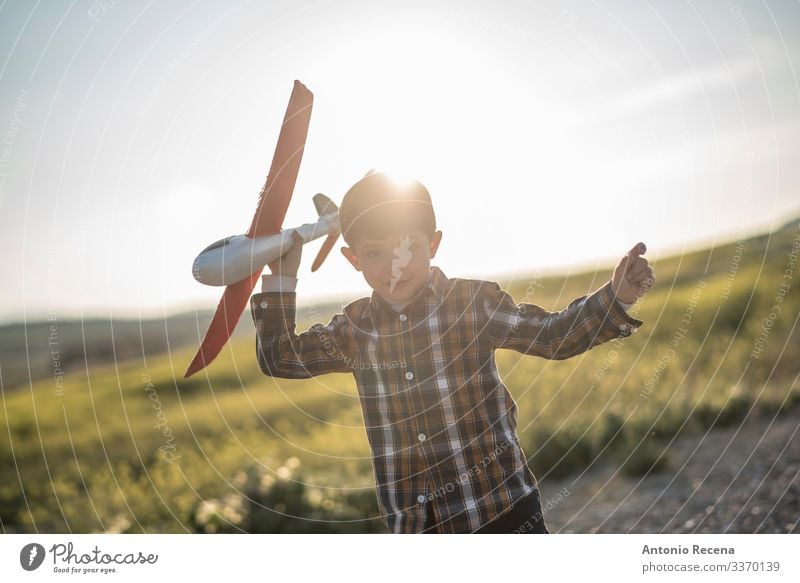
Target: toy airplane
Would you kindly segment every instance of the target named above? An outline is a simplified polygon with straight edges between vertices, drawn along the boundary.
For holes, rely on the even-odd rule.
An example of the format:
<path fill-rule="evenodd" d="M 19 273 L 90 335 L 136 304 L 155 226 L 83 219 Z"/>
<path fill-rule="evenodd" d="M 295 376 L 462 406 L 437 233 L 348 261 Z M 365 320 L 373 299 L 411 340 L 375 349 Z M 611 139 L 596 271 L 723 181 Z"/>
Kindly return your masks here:
<path fill-rule="evenodd" d="M 334 242 L 340 233 L 337 205 L 321 192 L 312 197 L 319 216 L 317 223 L 306 223 L 298 227 L 286 230 L 281 229 L 280 233 L 251 238 L 245 234 L 227 237 L 210 245 L 201 252 L 193 262 L 193 275 L 198 282 L 213 286 L 226 286 L 243 280 L 256 270 L 280 258 L 292 244 L 292 232 L 297 231 L 303 239 L 303 244 L 328 234 Z M 312 271 L 317 271 L 328 252 L 324 254 L 320 253 L 312 266 Z"/>
<path fill-rule="evenodd" d="M 193 272 L 196 279 L 208 285 L 227 285 L 199 350 L 185 373 L 185 379 L 210 364 L 218 354 L 229 338 L 247 304 L 264 266 L 279 259 L 282 249 L 287 249 L 291 232 L 297 230 L 306 242 L 327 234 L 327 238 L 314 261 L 312 272 L 320 266 L 334 245 L 339 234 L 338 208 L 323 194 L 315 194 L 314 201 L 319 217 L 318 222 L 283 231 L 282 224 L 294 189 L 307 136 L 314 95 L 296 79 L 281 129 L 267 180 L 259 196 L 258 206 L 247 233 L 219 240 L 203 250 L 194 262 Z"/>

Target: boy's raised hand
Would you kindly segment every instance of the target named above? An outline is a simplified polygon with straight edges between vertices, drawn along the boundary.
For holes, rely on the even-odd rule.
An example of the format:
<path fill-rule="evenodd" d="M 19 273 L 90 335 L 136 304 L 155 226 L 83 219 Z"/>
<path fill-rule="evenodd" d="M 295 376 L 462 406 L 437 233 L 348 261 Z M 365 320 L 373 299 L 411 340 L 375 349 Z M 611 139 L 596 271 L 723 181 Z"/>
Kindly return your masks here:
<path fill-rule="evenodd" d="M 303 242 L 303 238 L 299 235 L 297 231 L 292 231 L 291 246 L 284 253 L 281 257 L 268 264 L 273 275 L 282 275 L 296 278 L 302 253 Z"/>
<path fill-rule="evenodd" d="M 646 251 L 646 247 L 643 242 L 639 242 L 622 258 L 615 268 L 612 277 L 612 289 L 616 298 L 626 303 L 634 303 L 638 297 L 644 296 L 656 280 L 652 269 L 645 258 L 641 257 Z"/>

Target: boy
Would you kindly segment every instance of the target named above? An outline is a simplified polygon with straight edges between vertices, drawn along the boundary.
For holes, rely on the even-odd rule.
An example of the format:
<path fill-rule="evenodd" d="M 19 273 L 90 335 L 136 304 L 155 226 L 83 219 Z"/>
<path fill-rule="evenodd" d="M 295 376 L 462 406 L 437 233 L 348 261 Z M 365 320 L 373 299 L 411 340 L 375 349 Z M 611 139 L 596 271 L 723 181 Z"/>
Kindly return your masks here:
<path fill-rule="evenodd" d="M 440 268 L 429 265 L 441 241 L 429 193 L 419 181 L 400 186 L 382 173 L 369 173 L 345 194 L 339 212 L 342 234 L 348 246 L 340 251 L 373 289 L 372 296 L 352 301 L 326 325 L 316 324 L 298 336 L 295 332 L 295 284 L 302 246 L 300 237 L 262 279 L 262 292 L 251 296 L 251 310 L 256 328 L 256 348 L 259 367 L 266 375 L 282 378 L 304 378 L 334 372 L 354 374 L 370 446 L 380 512 L 389 532 L 483 533 L 488 532 L 548 533 L 542 516 L 538 484 L 528 465 L 516 433 L 517 405 L 499 377 L 493 354 L 499 347 L 551 359 L 566 359 L 614 338 L 631 335 L 642 323 L 625 312 L 655 281 L 640 242 L 616 266 L 612 279 L 593 293 L 573 300 L 565 310 L 551 313 L 534 304 L 517 304 L 496 282 L 446 277 Z"/>

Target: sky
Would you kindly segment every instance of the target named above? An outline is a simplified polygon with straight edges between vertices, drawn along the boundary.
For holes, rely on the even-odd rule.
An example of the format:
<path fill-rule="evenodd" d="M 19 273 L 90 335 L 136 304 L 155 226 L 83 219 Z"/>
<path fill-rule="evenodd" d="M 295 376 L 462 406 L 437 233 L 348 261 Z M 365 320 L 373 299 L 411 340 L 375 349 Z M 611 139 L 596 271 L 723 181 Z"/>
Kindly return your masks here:
<path fill-rule="evenodd" d="M 434 262 L 449 276 L 507 281 L 542 274 L 611 267 L 638 241 L 645 241 L 651 261 L 770 230 L 800 215 L 800 83 L 800 3 L 711 0 L 684 2 L 439 1 L 435 2 L 330 1 L 136 2 L 121 0 L 6 2 L 0 4 L 0 244 L 4 279 L 0 291 L 0 323 L 76 317 L 147 318 L 216 307 L 222 289 L 197 284 L 190 271 L 195 255 L 214 240 L 247 231 L 265 179 L 294 79 L 302 81 L 316 96 L 308 138 L 285 228 L 316 220 L 311 196 L 322 191 L 336 201 L 371 167 L 420 180 L 430 191 L 443 239 Z M 318 272 L 309 271 L 322 240 L 305 245 L 299 274 L 298 303 L 330 298 L 345 303 L 372 291 L 336 248 Z"/>

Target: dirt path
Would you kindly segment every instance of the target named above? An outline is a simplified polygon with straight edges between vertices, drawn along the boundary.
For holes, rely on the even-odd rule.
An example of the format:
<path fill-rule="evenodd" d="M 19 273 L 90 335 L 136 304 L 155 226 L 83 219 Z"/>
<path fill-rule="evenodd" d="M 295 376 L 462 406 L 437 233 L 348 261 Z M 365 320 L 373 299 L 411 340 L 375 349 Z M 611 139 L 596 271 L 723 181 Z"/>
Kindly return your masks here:
<path fill-rule="evenodd" d="M 616 472 L 616 467 L 609 464 L 594 468 L 582 475 L 559 480 L 539 479 L 543 505 L 554 502 L 544 517 L 551 533 L 790 533 L 800 533 L 800 411 L 796 410 L 778 417 L 747 418 L 740 426 L 712 430 L 706 435 L 677 438 L 669 447 L 670 462 L 668 470 L 639 479 L 633 479 Z"/>

